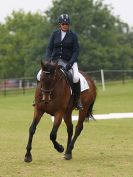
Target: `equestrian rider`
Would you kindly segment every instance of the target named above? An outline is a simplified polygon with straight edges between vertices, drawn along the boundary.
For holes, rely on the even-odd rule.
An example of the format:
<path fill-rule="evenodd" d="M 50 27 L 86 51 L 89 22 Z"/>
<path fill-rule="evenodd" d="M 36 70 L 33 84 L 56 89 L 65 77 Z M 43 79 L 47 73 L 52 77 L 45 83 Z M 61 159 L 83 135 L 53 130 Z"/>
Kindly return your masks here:
<path fill-rule="evenodd" d="M 70 29 L 70 19 L 68 15 L 69 14 L 63 14 L 59 16 L 58 21 L 59 25 L 59 29 L 53 32 L 50 38 L 46 52 L 46 60 L 58 61 L 58 65 L 59 65 L 63 66 L 66 70 L 71 72 L 73 77 L 73 81 L 74 99 L 74 104 L 78 110 L 82 109 L 82 105 L 80 99 L 80 81 L 78 68 L 77 61 L 78 61 L 79 49 L 78 38 L 76 34 L 71 30 Z M 40 79 L 40 75 L 38 72 L 38 77 L 37 75 L 38 80 Z"/>

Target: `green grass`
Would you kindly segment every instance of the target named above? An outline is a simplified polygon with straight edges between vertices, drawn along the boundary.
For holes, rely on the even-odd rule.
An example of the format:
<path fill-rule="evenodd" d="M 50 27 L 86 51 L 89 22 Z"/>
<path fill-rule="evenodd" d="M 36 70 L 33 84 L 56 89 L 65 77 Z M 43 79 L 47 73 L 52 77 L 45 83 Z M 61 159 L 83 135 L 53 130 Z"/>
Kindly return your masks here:
<path fill-rule="evenodd" d="M 90 121 L 90 123 L 84 123 L 84 129 L 77 141 L 73 153 L 73 158 L 71 161 L 67 161 L 62 158 L 63 154 L 57 153 L 52 144 L 49 139 L 49 135 L 52 128 L 52 123 L 49 115 L 44 115 L 38 127 L 33 142 L 33 148 L 32 152 L 33 158 L 33 163 L 28 164 L 23 161 L 26 150 L 25 149 L 27 143 L 28 133 L 28 129 L 32 121 L 33 109 L 31 105 L 33 98 L 33 93 L 29 93 L 24 96 L 22 95 L 12 95 L 5 97 L 1 96 L 0 99 L 0 177 L 132 177 L 133 175 L 133 119 L 102 120 L 96 121 Z M 128 84 L 126 85 L 112 85 L 108 86 L 106 92 L 102 92 L 100 87 L 98 90 L 98 95 L 95 107 L 95 113 L 122 112 L 132 112 L 132 97 L 132 92 L 133 84 Z M 67 136 L 65 124 L 63 122 L 58 133 L 58 141 L 66 147 L 66 140 Z M 77 124 L 74 121 L 74 126 Z"/>
<path fill-rule="evenodd" d="M 95 113 L 110 113 L 129 112 L 133 112 L 133 81 L 132 83 L 122 84 L 110 84 L 112 85 L 107 84 L 106 87 L 106 91 L 103 92 L 101 87 L 98 87 L 97 92 L 97 98 L 95 106 Z"/>

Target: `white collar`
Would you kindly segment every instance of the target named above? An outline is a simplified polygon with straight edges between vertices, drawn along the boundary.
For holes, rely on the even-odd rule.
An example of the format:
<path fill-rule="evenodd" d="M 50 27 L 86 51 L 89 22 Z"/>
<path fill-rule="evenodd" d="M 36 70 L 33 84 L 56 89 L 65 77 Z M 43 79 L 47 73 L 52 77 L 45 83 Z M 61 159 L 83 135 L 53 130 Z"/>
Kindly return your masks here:
<path fill-rule="evenodd" d="M 61 30 L 61 40 L 63 40 L 66 34 L 66 32 Z"/>

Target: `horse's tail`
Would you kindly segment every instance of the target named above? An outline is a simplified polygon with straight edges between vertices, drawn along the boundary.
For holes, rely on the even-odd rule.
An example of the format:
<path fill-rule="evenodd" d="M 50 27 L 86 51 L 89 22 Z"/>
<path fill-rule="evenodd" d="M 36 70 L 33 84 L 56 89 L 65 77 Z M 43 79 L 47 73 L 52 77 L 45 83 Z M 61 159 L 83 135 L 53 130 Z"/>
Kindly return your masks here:
<path fill-rule="evenodd" d="M 93 115 L 93 108 L 95 100 L 94 100 L 89 107 L 87 113 L 86 120 L 87 120 L 91 119 L 96 121 L 96 120 Z"/>

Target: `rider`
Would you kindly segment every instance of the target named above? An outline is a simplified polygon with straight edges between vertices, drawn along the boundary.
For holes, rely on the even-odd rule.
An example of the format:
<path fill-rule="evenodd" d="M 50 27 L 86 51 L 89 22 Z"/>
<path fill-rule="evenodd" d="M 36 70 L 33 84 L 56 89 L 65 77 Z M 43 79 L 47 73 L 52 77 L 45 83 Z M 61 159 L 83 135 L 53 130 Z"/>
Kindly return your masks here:
<path fill-rule="evenodd" d="M 60 65 L 64 67 L 68 72 L 69 69 L 72 74 L 73 78 L 74 102 L 74 103 L 77 109 L 82 109 L 82 105 L 80 99 L 80 81 L 78 67 L 77 62 L 79 53 L 79 49 L 78 38 L 76 34 L 71 30 L 70 29 L 70 19 L 68 15 L 69 14 L 63 14 L 59 16 L 58 21 L 59 25 L 59 29 L 53 32 L 50 38 L 46 52 L 46 60 L 58 61 L 58 65 Z M 39 78 L 39 75 L 38 76 Z"/>

